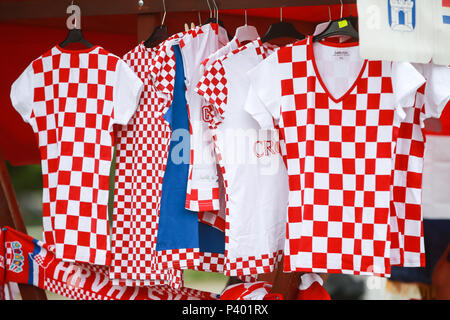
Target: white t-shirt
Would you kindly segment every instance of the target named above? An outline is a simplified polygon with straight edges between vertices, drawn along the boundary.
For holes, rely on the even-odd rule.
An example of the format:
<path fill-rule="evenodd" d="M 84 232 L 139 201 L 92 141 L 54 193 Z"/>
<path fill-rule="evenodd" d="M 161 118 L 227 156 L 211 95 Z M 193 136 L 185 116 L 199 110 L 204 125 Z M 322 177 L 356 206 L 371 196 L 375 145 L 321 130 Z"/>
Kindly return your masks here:
<path fill-rule="evenodd" d="M 249 82 L 245 72 L 255 66 L 273 51 L 267 46 L 263 46 L 259 39 L 245 45 L 217 60 L 208 66 L 198 84 L 196 90 L 215 110 L 213 129 L 216 150 L 224 179 L 226 196 L 225 261 L 225 274 L 229 276 L 257 274 L 273 271 L 282 256 L 284 244 L 288 186 L 286 170 L 279 152 L 277 136 L 270 130 L 260 130 L 260 125 L 243 109 L 248 92 Z"/>

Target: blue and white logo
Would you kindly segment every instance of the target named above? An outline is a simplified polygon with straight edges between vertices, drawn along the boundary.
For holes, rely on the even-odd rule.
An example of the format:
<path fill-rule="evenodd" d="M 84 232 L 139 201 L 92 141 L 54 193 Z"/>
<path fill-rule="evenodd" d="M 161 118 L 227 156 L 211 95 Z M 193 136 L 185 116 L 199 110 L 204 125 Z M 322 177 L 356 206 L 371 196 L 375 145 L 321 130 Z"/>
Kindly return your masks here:
<path fill-rule="evenodd" d="M 416 11 L 415 13 L 416 5 L 415 0 L 388 0 L 388 5 L 389 23 L 392 30 L 397 31 L 403 31 L 410 32 L 414 30 L 416 22 L 415 20 L 416 16 Z"/>

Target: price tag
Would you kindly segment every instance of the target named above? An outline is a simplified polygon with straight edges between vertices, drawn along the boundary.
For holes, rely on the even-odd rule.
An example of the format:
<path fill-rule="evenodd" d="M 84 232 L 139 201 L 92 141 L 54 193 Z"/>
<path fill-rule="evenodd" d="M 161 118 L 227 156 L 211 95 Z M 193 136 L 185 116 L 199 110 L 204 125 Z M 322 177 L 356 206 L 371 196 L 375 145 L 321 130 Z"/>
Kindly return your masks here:
<path fill-rule="evenodd" d="M 347 26 L 348 26 L 348 21 L 346 20 L 342 20 L 338 22 L 338 24 L 339 28 L 343 28 Z"/>

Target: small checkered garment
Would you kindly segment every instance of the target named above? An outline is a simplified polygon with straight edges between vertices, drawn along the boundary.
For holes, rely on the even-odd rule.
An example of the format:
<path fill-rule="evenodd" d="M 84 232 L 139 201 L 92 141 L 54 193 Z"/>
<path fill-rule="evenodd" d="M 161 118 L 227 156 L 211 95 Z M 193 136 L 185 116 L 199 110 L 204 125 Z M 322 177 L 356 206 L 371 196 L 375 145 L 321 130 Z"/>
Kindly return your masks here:
<path fill-rule="evenodd" d="M 200 211 L 198 215 L 199 221 L 210 226 L 217 228 L 218 230 L 225 231 L 225 197 L 223 177 L 219 165 L 217 165 L 218 185 L 211 185 L 211 190 L 207 193 L 213 196 L 211 199 L 206 199 L 204 195 L 201 201 L 211 201 L 213 209 L 219 207 L 219 210 L 211 211 Z M 206 68 L 207 68 L 219 58 L 239 48 L 241 45 L 235 36 L 229 43 L 212 54 L 201 63 L 201 74 L 204 74 Z M 201 208 L 189 200 L 186 206 L 188 208 Z M 210 115 L 215 115 L 215 113 L 212 106 L 205 106 L 209 112 Z M 210 125 L 215 122 L 211 120 Z M 217 196 L 219 202 L 217 205 Z M 189 198 L 193 195 L 189 194 Z"/>
<path fill-rule="evenodd" d="M 155 251 L 162 183 L 167 157 L 168 147 L 170 139 L 170 128 L 162 118 L 162 111 L 170 102 L 174 76 L 164 70 L 164 61 L 159 57 L 158 52 L 164 52 L 173 39 L 170 39 L 159 46 L 151 49 L 145 47 L 142 43 L 125 55 L 124 59 L 144 83 L 144 89 L 137 111 L 128 124 L 117 128 L 116 133 L 116 169 L 112 245 L 112 259 L 110 276 L 117 284 L 152 285 L 164 282 L 174 287 L 180 287 L 182 283 L 182 271 L 171 269 L 161 265 L 162 256 Z M 165 80 L 163 89 L 165 94 L 161 94 L 155 89 L 150 72 L 152 66 L 153 73 Z"/>
<path fill-rule="evenodd" d="M 319 73 L 316 55 L 330 59 L 331 55 L 344 70 L 348 60 L 359 59 L 357 44 L 313 43 L 312 38 L 308 38 L 289 47 L 282 48 L 264 61 L 249 73 L 253 89 L 280 127 L 281 149 L 287 165 L 290 189 L 284 263 L 284 271 L 340 273 L 390 276 L 390 234 L 389 227 L 392 156 L 401 119 L 405 116 L 404 108 L 412 107 L 417 89 L 426 81 L 423 77 L 410 63 L 393 63 L 382 61 L 360 61 L 361 71 L 352 74 L 354 82 L 340 98 L 335 98 L 324 83 L 337 83 Z"/>
<path fill-rule="evenodd" d="M 272 140 L 259 140 L 259 126 L 244 109 L 245 99 L 248 93 L 248 82 L 245 76 L 245 70 L 251 69 L 272 52 L 259 39 L 238 48 L 209 64 L 197 85 L 196 91 L 214 108 L 216 122 L 211 124 L 215 147 L 224 181 L 226 205 L 225 232 L 225 255 L 226 259 L 225 274 L 229 276 L 244 275 L 255 275 L 273 271 L 281 259 L 284 243 L 284 227 L 287 203 L 288 187 L 286 171 L 280 154 Z M 238 136 L 227 140 L 226 135 L 232 132 L 238 134 L 244 131 L 255 133 L 245 145 L 247 149 L 241 150 L 235 139 L 243 138 Z M 233 161 L 236 154 L 250 154 L 250 158 L 243 161 Z M 278 165 L 278 170 L 265 175 L 263 171 L 272 164 Z M 264 147 L 273 146 L 270 150 Z"/>
<path fill-rule="evenodd" d="M 186 87 L 187 92 L 186 95 L 188 106 L 190 120 L 191 136 L 191 147 L 190 162 L 186 200 L 186 209 L 197 212 L 204 211 L 216 211 L 220 209 L 220 202 L 217 166 L 211 134 L 208 125 L 212 117 L 210 106 L 204 104 L 203 99 L 194 92 L 195 87 L 202 74 L 202 63 L 212 54 L 229 43 L 226 31 L 225 29 L 216 24 L 209 24 L 201 27 L 197 32 L 191 33 L 184 37 L 180 41 L 180 46 L 185 63 Z"/>
<path fill-rule="evenodd" d="M 11 99 L 14 106 L 26 122 L 32 126 L 38 140 L 42 161 L 43 185 L 43 214 L 44 238 L 46 242 L 56 246 L 56 257 L 64 260 L 90 263 L 102 265 L 109 264 L 110 254 L 108 215 L 107 211 L 110 167 L 113 153 L 113 124 L 125 125 L 133 114 L 142 90 L 142 83 L 125 63 L 121 59 L 98 46 L 85 50 L 68 50 L 55 46 L 30 64 L 24 72 L 14 83 L 11 90 Z"/>
<path fill-rule="evenodd" d="M 414 64 L 417 70 L 426 78 L 427 82 L 418 90 L 414 108 L 405 109 L 406 116 L 402 121 L 400 125 L 394 158 L 391 199 L 391 264 L 409 267 L 425 267 L 425 248 L 422 222 L 423 218 L 422 207 L 422 175 L 424 163 L 425 137 L 423 132 L 424 120 L 431 117 L 439 118 L 450 97 L 450 92 L 447 88 L 450 83 L 450 68 L 431 64 Z"/>

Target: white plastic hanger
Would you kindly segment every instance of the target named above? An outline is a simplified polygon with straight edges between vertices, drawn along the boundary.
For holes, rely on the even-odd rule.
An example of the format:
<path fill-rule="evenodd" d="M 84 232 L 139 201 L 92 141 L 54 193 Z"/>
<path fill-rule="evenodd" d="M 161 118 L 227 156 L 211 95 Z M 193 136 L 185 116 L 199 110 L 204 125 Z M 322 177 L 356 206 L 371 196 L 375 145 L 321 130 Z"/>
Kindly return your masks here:
<path fill-rule="evenodd" d="M 330 6 L 328 6 L 329 18 L 330 19 L 326 22 L 321 23 L 316 26 L 315 31 L 313 35 L 317 35 L 324 31 L 328 26 L 330 23 L 332 19 L 331 18 L 331 11 Z"/>
<path fill-rule="evenodd" d="M 247 11 L 245 8 L 245 25 L 241 26 L 236 29 L 235 38 L 241 43 L 245 42 L 246 41 L 252 41 L 256 40 L 259 36 L 257 29 L 253 26 L 251 26 L 247 25 Z"/>

